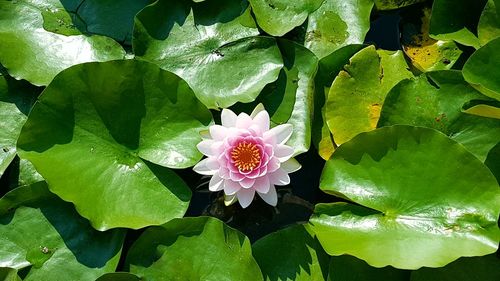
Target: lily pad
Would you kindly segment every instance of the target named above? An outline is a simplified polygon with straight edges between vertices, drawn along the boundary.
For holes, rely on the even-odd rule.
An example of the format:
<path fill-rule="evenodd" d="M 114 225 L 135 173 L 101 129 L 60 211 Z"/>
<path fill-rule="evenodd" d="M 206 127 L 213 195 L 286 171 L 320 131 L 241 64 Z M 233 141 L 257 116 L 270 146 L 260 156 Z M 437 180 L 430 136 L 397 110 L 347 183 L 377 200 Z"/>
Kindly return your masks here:
<path fill-rule="evenodd" d="M 326 109 L 325 104 L 331 86 L 334 79 L 347 63 L 349 63 L 349 59 L 356 53 L 365 47 L 365 45 L 355 44 L 343 47 L 333 52 L 319 61 L 318 70 L 315 79 L 315 106 L 313 127 L 312 136 L 312 140 L 317 149 L 319 154 L 323 159 L 328 160 L 335 149 L 336 145 L 333 141 L 332 135 L 325 120 Z"/>
<path fill-rule="evenodd" d="M 382 268 L 375 268 L 370 266 L 364 261 L 348 255 L 342 255 L 340 256 L 335 256 L 331 258 L 328 281 L 368 281 L 366 280 L 375 281 L 409 281 L 411 271 L 396 269 L 390 266 Z"/>
<path fill-rule="evenodd" d="M 480 104 L 469 108 L 463 112 L 465 113 L 484 117 L 500 119 L 500 108 L 498 107 L 493 106 L 485 104 Z"/>
<path fill-rule="evenodd" d="M 135 275 L 130 273 L 124 272 L 115 272 L 111 273 L 107 273 L 103 275 L 94 281 L 141 281 L 142 279 Z"/>
<path fill-rule="evenodd" d="M 477 0 L 473 1 L 467 0 L 434 0 L 432 8 L 432 12 L 430 26 L 430 36 L 437 40 L 453 40 L 461 44 L 473 47 L 477 49 L 480 47 L 480 42 L 476 35 L 478 21 L 485 5 L 488 0 Z"/>
<path fill-rule="evenodd" d="M 385 98 L 391 88 L 401 80 L 409 78 L 413 76 L 407 68 L 406 62 L 401 51 L 393 52 L 394 51 L 375 50 L 375 46 L 369 46 L 355 54 L 350 60 L 350 64 L 345 66 L 335 79 L 330 89 L 327 100 L 325 111 L 326 121 L 334 137 L 335 143 L 339 145 L 349 140 L 360 133 L 375 129 L 378 121 Z"/>
<path fill-rule="evenodd" d="M 38 95 L 41 91 L 40 89 L 29 84 L 24 81 L 19 81 L 7 76 L 3 76 L 0 72 L 0 178 L 4 172 L 16 155 L 16 142 L 22 127 L 27 118 L 27 116 Z"/>
<path fill-rule="evenodd" d="M 314 54 L 306 48 L 292 41 L 284 39 L 279 39 L 278 44 L 284 60 L 284 66 L 280 73 L 278 80 L 266 86 L 254 102 L 247 104 L 236 104 L 237 112 L 251 112 L 261 102 L 270 115 L 271 122 L 275 124 L 282 124 L 287 123 L 293 125 L 293 134 L 286 144 L 293 147 L 295 155 L 307 152 L 310 146 L 313 109 L 314 89 L 314 79 L 318 65 L 318 60 Z"/>
<path fill-rule="evenodd" d="M 500 37 L 491 41 L 471 55 L 463 67 L 463 75 L 466 81 L 473 85 L 473 86 L 484 94 L 496 99 L 500 101 L 500 74 L 497 70 L 500 59 L 500 54 L 498 51 L 500 48 Z"/>
<path fill-rule="evenodd" d="M 346 0 L 342 1 L 334 0 L 325 0 L 321 6 L 309 16 L 307 26 L 307 32 L 305 38 L 304 46 L 308 48 L 320 59 L 330 54 L 334 51 L 350 44 L 362 44 L 366 34 L 370 27 L 370 16 L 373 5 L 373 0 Z"/>
<path fill-rule="evenodd" d="M 417 32 L 417 24 L 407 23 L 403 26 L 403 35 L 402 37 L 403 49 L 405 53 L 410 59 L 412 64 L 418 69 L 423 72 L 430 71 L 451 69 L 460 57 L 462 52 L 454 41 L 433 40 L 429 35 L 429 29 L 431 10 L 425 7 L 422 11 L 423 15 L 421 18 L 421 22 L 419 30 Z"/>
<path fill-rule="evenodd" d="M 162 226 L 148 228 L 131 247 L 128 254 L 126 264 L 130 271 L 145 280 L 164 280 L 165 276 L 171 276 L 173 280 L 209 281 L 213 280 L 226 281 L 236 280 L 247 281 L 254 281 L 263 280 L 259 267 L 253 257 L 250 242 L 247 237 L 238 231 L 229 227 L 219 220 L 211 217 L 198 217 L 192 218 L 175 219 Z"/>
<path fill-rule="evenodd" d="M 274 39 L 266 37 L 251 37 L 259 34 L 248 8 L 248 3 L 244 0 L 225 0 L 216 2 L 210 1 L 194 3 L 190 0 L 176 1 L 174 5 L 170 0 L 161 0 L 143 9 L 137 16 L 136 20 L 133 46 L 136 56 L 144 60 L 154 62 L 164 69 L 174 72 L 188 82 L 199 99 L 209 108 L 217 108 L 230 106 L 237 102 L 253 102 L 265 85 L 276 80 L 283 65 L 279 50 Z"/>
<path fill-rule="evenodd" d="M 4 196 L 0 201 L 0 242 L 2 246 L 0 250 L 0 267 L 7 267 L 17 269 L 23 269 L 31 266 L 24 280 L 52 280 L 56 281 L 75 280 L 94 280 L 105 272 L 114 272 L 120 258 L 121 249 L 125 234 L 124 230 L 116 230 L 101 232 L 94 230 L 86 220 L 80 217 L 71 204 L 61 200 L 47 190 L 47 186 L 43 181 L 36 184 L 15 189 Z"/>
<path fill-rule="evenodd" d="M 17 79 L 24 79 L 35 85 L 46 85 L 61 71 L 74 65 L 86 62 L 122 59 L 125 55 L 125 51 L 117 42 L 110 38 L 97 35 L 84 35 L 77 29 L 70 16 L 59 1 L 53 0 L 30 1 L 26 0 L 11 1 L 7 0 L 0 0 L 0 50 L 0 63 L 8 70 L 9 74 Z M 56 26 L 65 30 L 58 33 L 47 31 L 44 27 Z M 67 36 L 59 33 L 71 34 L 73 36 Z"/>
<path fill-rule="evenodd" d="M 17 270 L 10 268 L 1 268 L 0 266 L 0 280 L 3 281 L 19 281 L 21 280 L 19 276 L 17 274 Z"/>
<path fill-rule="evenodd" d="M 337 149 L 324 168 L 319 188 L 328 193 L 342 197 L 358 204 L 342 203 L 318 204 L 310 221 L 319 240 L 329 255 L 349 254 L 365 260 L 369 264 L 376 267 L 391 266 L 403 269 L 416 269 L 423 266 L 432 267 L 443 266 L 463 256 L 479 256 L 496 252 L 500 238 L 500 230 L 497 223 L 500 212 L 500 189 L 496 180 L 487 167 L 461 145 L 433 129 L 400 125 L 378 129 L 374 131 L 360 134 Z"/>
<path fill-rule="evenodd" d="M 481 15 L 478 25 L 478 35 L 481 45 L 485 45 L 490 41 L 499 37 L 500 37 L 500 0 L 489 0 L 486 5 Z"/>
<path fill-rule="evenodd" d="M 287 281 L 285 280 L 306 281 L 313 280 L 317 281 L 326 280 L 329 257 L 324 251 L 318 241 L 307 227 L 303 225 L 294 225 L 261 238 L 252 245 L 254 256 L 262 271 L 265 280 L 273 281 L 280 280 Z"/>
<path fill-rule="evenodd" d="M 205 130 L 212 120 L 210 112 L 197 100 L 184 80 L 149 63 L 131 60 L 101 63 L 89 63 L 76 66 L 61 73 L 45 90 L 35 105 L 22 131 L 17 144 L 20 156 L 32 162 L 38 171 L 48 181 L 50 190 L 66 201 L 74 203 L 79 213 L 90 220 L 94 227 L 101 230 L 118 227 L 141 228 L 148 225 L 158 225 L 183 215 L 188 206 L 191 191 L 174 172 L 163 167 L 184 168 L 194 165 L 203 156 L 196 150 L 196 145 L 201 139 L 199 132 Z"/>
<path fill-rule="evenodd" d="M 300 25 L 305 21 L 309 14 L 319 8 L 324 0 L 297 0 L 292 2 L 285 0 L 275 0 L 271 1 L 265 0 L 249 0 L 252 7 L 252 10 L 255 15 L 258 25 L 267 33 L 274 36 L 282 36 L 294 28 Z"/>
<path fill-rule="evenodd" d="M 414 79 L 402 81 L 391 90 L 385 101 L 378 127 L 399 124 L 403 124 L 433 128 L 442 132 L 463 145 L 471 152 L 483 162 L 489 151 L 500 139 L 500 120 L 466 114 L 461 111 L 464 104 L 472 100 L 483 100 L 487 99 L 464 81 L 460 71 L 439 71 L 422 75 Z"/>

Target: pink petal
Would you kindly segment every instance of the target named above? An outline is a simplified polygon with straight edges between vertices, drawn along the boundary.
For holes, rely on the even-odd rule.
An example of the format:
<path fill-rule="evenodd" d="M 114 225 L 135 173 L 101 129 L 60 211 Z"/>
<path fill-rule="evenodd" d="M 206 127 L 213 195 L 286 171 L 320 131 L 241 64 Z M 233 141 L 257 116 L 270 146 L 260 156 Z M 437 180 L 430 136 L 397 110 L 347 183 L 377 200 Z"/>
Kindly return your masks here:
<path fill-rule="evenodd" d="M 277 204 L 277 194 L 274 185 L 271 185 L 268 192 L 266 193 L 262 193 L 258 192 L 258 195 L 267 203 L 272 206 L 276 206 Z"/>
<path fill-rule="evenodd" d="M 290 158 L 290 159 L 282 163 L 281 164 L 281 168 L 284 169 L 287 173 L 291 173 L 296 171 L 300 169 L 301 167 L 300 163 L 295 159 L 294 158 Z"/>
<path fill-rule="evenodd" d="M 216 158 L 214 157 L 209 157 L 207 158 L 206 159 L 206 164 L 205 162 L 206 167 L 212 170 L 217 170 L 221 167 L 220 166 Z"/>
<path fill-rule="evenodd" d="M 238 182 L 244 179 L 245 177 L 245 176 L 237 172 L 236 173 L 234 172 L 230 172 L 230 178 L 232 181 L 236 181 Z"/>
<path fill-rule="evenodd" d="M 259 176 L 261 176 L 266 175 L 268 170 L 267 166 L 263 167 L 262 166 L 259 170 Z"/>
<path fill-rule="evenodd" d="M 212 140 L 204 140 L 197 144 L 197 147 L 199 151 L 203 154 L 207 156 L 215 156 L 215 155 L 212 149 L 212 146 L 215 142 Z"/>
<path fill-rule="evenodd" d="M 292 147 L 285 145 L 279 144 L 275 147 L 274 152 L 274 156 L 278 158 L 280 162 L 284 162 L 291 158 L 293 155 L 294 150 L 293 149 Z"/>
<path fill-rule="evenodd" d="M 248 131 L 250 131 L 253 137 L 254 136 L 262 136 L 262 134 L 263 130 L 257 125 L 256 124 L 252 124 L 248 129 Z"/>
<path fill-rule="evenodd" d="M 290 183 L 290 179 L 288 173 L 284 170 L 281 168 L 270 174 L 268 174 L 269 179 L 271 184 L 278 185 L 286 185 Z"/>
<path fill-rule="evenodd" d="M 269 144 L 265 144 L 265 146 L 264 150 L 266 154 L 270 157 L 272 157 L 274 154 L 274 146 Z"/>
<path fill-rule="evenodd" d="M 261 177 L 256 180 L 254 185 L 253 185 L 255 190 L 260 193 L 267 193 L 270 189 L 270 185 L 269 178 L 267 177 Z"/>
<path fill-rule="evenodd" d="M 219 191 L 223 189 L 223 185 L 224 179 L 220 177 L 218 173 L 217 173 L 213 175 L 209 183 L 209 190 L 213 192 Z"/>
<path fill-rule="evenodd" d="M 249 178 L 245 178 L 239 182 L 242 187 L 246 189 L 251 188 L 254 184 L 256 180 L 254 179 Z"/>
<path fill-rule="evenodd" d="M 224 143 L 221 141 L 214 141 L 212 145 L 211 144 L 211 149 L 214 154 L 215 155 L 213 156 L 222 154 L 224 151 Z"/>
<path fill-rule="evenodd" d="M 228 130 L 227 128 L 219 125 L 213 125 L 209 127 L 210 133 L 213 139 L 217 141 L 221 141 L 227 136 Z"/>
<path fill-rule="evenodd" d="M 263 131 L 264 132 L 269 130 L 270 124 L 270 120 L 269 115 L 267 111 L 263 110 L 256 114 L 254 118 L 253 117 L 254 124 L 258 125 L 262 132 Z"/>
<path fill-rule="evenodd" d="M 238 200 L 243 209 L 249 206 L 252 201 L 255 194 L 255 190 L 253 189 L 242 189 L 237 192 L 237 194 Z"/>
<path fill-rule="evenodd" d="M 237 115 L 232 111 L 228 109 L 223 109 L 221 115 L 221 120 L 222 126 L 227 127 L 233 127 L 236 125 Z"/>
<path fill-rule="evenodd" d="M 222 177 L 224 179 L 228 179 L 230 178 L 230 174 L 228 173 L 230 173 L 228 169 L 224 167 L 220 167 L 219 172 L 218 172 L 220 177 Z"/>
<path fill-rule="evenodd" d="M 250 173 L 246 175 L 247 178 L 254 179 L 258 177 L 259 177 L 260 173 L 260 168 L 256 168 L 258 169 L 255 169 Z"/>
<path fill-rule="evenodd" d="M 279 169 L 281 165 L 280 161 L 275 157 L 273 157 L 269 162 L 267 166 L 267 171 L 268 173 L 272 173 Z"/>
<path fill-rule="evenodd" d="M 282 144 L 286 143 L 291 136 L 293 131 L 293 128 L 291 124 L 282 124 L 284 125 L 279 125 L 275 127 L 264 133 L 263 138 L 266 143 L 278 144 Z"/>
<path fill-rule="evenodd" d="M 242 129 L 247 129 L 253 124 L 253 120 L 252 119 L 249 115 L 245 113 L 242 113 L 238 115 L 236 122 L 236 127 Z"/>
<path fill-rule="evenodd" d="M 241 188 L 240 184 L 231 180 L 225 180 L 224 183 L 224 193 L 227 195 L 232 195 L 239 191 Z"/>
<path fill-rule="evenodd" d="M 213 161 L 213 158 L 207 158 L 202 160 L 193 167 L 193 170 L 198 173 L 204 175 L 213 175 L 217 172 L 218 168 L 214 169 L 213 168 L 211 164 L 210 161 Z M 207 164 L 208 162 L 208 166 Z"/>

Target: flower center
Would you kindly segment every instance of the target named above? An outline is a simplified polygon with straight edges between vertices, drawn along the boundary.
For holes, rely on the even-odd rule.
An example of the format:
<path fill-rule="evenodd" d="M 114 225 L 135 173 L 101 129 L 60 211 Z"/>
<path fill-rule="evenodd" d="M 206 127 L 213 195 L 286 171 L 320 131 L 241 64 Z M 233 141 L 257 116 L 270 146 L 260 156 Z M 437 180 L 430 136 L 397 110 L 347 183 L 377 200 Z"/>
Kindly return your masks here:
<path fill-rule="evenodd" d="M 251 143 L 243 141 L 233 148 L 231 152 L 231 157 L 234 162 L 235 167 L 242 171 L 250 171 L 257 167 L 260 163 L 261 157 L 260 152 L 256 144 Z"/>

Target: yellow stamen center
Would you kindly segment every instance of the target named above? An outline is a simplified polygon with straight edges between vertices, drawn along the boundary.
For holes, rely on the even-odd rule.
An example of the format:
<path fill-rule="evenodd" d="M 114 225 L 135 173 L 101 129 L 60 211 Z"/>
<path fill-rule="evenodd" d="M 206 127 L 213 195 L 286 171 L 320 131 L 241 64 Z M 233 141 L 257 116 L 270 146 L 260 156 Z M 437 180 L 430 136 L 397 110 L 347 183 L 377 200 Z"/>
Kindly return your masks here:
<path fill-rule="evenodd" d="M 259 165 L 261 158 L 260 152 L 256 144 L 250 143 L 243 141 L 238 144 L 231 152 L 231 157 L 234 162 L 235 167 L 242 171 L 251 171 Z"/>

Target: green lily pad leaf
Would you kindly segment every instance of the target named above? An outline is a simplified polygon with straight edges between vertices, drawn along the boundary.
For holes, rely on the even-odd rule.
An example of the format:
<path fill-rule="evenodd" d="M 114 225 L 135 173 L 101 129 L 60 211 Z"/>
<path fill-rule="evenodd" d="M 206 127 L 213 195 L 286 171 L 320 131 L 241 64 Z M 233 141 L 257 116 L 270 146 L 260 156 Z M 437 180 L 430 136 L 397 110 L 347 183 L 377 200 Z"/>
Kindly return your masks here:
<path fill-rule="evenodd" d="M 292 41 L 284 39 L 279 39 L 278 44 L 284 60 L 284 66 L 280 73 L 278 80 L 266 86 L 254 102 L 247 104 L 235 104 L 236 112 L 251 112 L 261 102 L 270 115 L 271 122 L 275 124 L 281 124 L 288 123 L 293 126 L 293 134 L 286 144 L 294 148 L 295 155 L 307 152 L 310 146 L 313 109 L 314 89 L 314 79 L 318 65 L 318 60 L 314 54 L 306 48 Z"/>
<path fill-rule="evenodd" d="M 273 281 L 276 280 L 293 280 L 297 281 L 322 280 L 326 280 L 329 257 L 324 251 L 318 241 L 306 226 L 302 225 L 295 225 L 270 234 L 260 239 L 254 243 L 252 247 L 254 256 L 262 271 L 265 280 Z"/>
<path fill-rule="evenodd" d="M 8 71 L 10 75 L 18 79 L 24 79 L 35 85 L 46 85 L 61 71 L 74 65 L 86 62 L 122 59 L 125 55 L 123 48 L 115 41 L 110 38 L 96 35 L 90 36 L 82 34 L 76 27 L 68 13 L 59 1 L 51 0 L 32 1 L 24 0 L 12 1 L 0 0 L 0 50 L 0 62 Z M 72 37 L 48 31 L 44 27 L 50 28 L 53 24 L 66 29 L 60 32 L 67 34 L 71 31 Z"/>
<path fill-rule="evenodd" d="M 19 276 L 17 275 L 17 271 L 16 269 L 8 268 L 1 268 L 0 266 L 0 280 L 3 281 L 16 281 L 21 280 Z"/>
<path fill-rule="evenodd" d="M 401 51 L 393 52 L 392 51 L 376 50 L 374 46 L 369 46 L 355 54 L 350 60 L 350 64 L 345 66 L 335 79 L 330 89 L 326 104 L 326 121 L 334 137 L 335 143 L 339 145 L 349 140 L 360 133 L 375 129 L 386 96 L 390 89 L 400 81 L 409 78 L 413 76 L 409 70 L 405 60 Z"/>
<path fill-rule="evenodd" d="M 146 280 L 162 280 L 167 276 L 175 276 L 174 280 L 190 280 L 194 281 L 217 280 L 246 280 L 253 281 L 263 280 L 258 265 L 252 256 L 252 251 L 249 239 L 238 231 L 229 227 L 219 220 L 211 217 L 194 217 L 192 218 L 175 219 L 162 226 L 148 228 L 132 246 L 128 253 L 126 264 L 131 272 Z"/>
<path fill-rule="evenodd" d="M 491 149 L 484 163 L 496 177 L 497 181 L 500 185 L 500 141 L 496 146 Z"/>
<path fill-rule="evenodd" d="M 478 25 L 478 37 L 481 45 L 485 45 L 490 41 L 499 37 L 500 37 L 500 0 L 489 0 L 486 5 L 481 15 Z"/>
<path fill-rule="evenodd" d="M 500 78 L 498 70 L 498 61 L 500 61 L 500 54 L 498 51 L 500 48 L 500 37 L 491 41 L 471 55 L 463 67 L 463 75 L 466 81 L 473 85 L 477 89 L 487 96 L 500 100 Z"/>
<path fill-rule="evenodd" d="M 426 1 L 427 0 L 374 0 L 375 6 L 377 10 L 390 10 L 402 8 L 408 6 Z"/>
<path fill-rule="evenodd" d="M 297 0 L 292 2 L 285 0 L 275 0 L 271 1 L 267 0 L 249 0 L 256 18 L 258 25 L 267 33 L 274 36 L 282 36 L 304 22 L 309 14 L 320 7 L 324 0 Z"/>
<path fill-rule="evenodd" d="M 468 281 L 472 280 L 491 281 L 495 281 L 500 280 L 500 259 L 493 254 L 488 256 L 466 258 L 462 258 L 442 268 L 423 268 L 411 273 L 411 281 Z"/>
<path fill-rule="evenodd" d="M 464 113 L 481 116 L 484 117 L 500 119 L 500 108 L 498 107 L 492 106 L 485 104 L 479 104 L 465 110 Z"/>
<path fill-rule="evenodd" d="M 432 8 L 432 12 L 430 24 L 430 36 L 437 40 L 443 40 L 447 41 L 452 40 L 464 45 L 471 46 L 477 49 L 480 47 L 480 42 L 476 35 L 477 25 L 482 11 L 485 5 L 488 0 L 478 0 L 474 1 L 464 0 L 434 0 Z"/>
<path fill-rule="evenodd" d="M 328 281 L 364 281 L 368 280 L 373 281 L 408 281 L 410 277 L 410 271 L 396 269 L 389 266 L 382 268 L 375 268 L 370 266 L 364 261 L 348 255 L 342 255 L 340 256 L 335 256 L 331 258 Z"/>
<path fill-rule="evenodd" d="M 215 2 L 207 1 L 196 3 L 186 0 L 172 4 L 170 0 L 161 0 L 145 8 L 137 15 L 134 34 L 134 51 L 137 57 L 156 63 L 162 68 L 173 72 L 187 81 L 199 99 L 209 108 L 229 107 L 237 102 L 253 102 L 265 85 L 276 80 L 283 65 L 279 50 L 274 39 L 265 37 L 251 37 L 260 34 L 249 12 L 248 3 L 243 0 L 238 1 L 228 0 Z"/>
<path fill-rule="evenodd" d="M 325 0 L 321 6 L 309 16 L 308 21 L 304 45 L 308 48 L 320 59 L 330 54 L 334 51 L 350 44 L 362 44 L 366 34 L 370 27 L 370 16 L 373 5 L 373 0 L 346 0 L 342 1 L 332 0 Z"/>
<path fill-rule="evenodd" d="M 118 1 L 86 0 L 60 0 L 66 11 L 70 16 L 74 23 L 84 33 L 104 35 L 126 44 L 131 44 L 134 21 L 135 16 L 142 8 L 155 1 L 149 0 L 132 0 Z M 48 16 L 57 16 L 58 13 L 43 11 L 44 19 Z M 48 23 L 56 27 L 54 29 L 59 29 L 61 24 L 56 21 L 52 21 Z M 61 33 L 60 30 L 47 30 L 57 33 Z"/>
<path fill-rule="evenodd" d="M 124 230 L 117 230 L 102 232 L 94 230 L 86 220 L 81 218 L 70 203 L 64 202 L 48 191 L 44 181 L 36 184 L 15 189 L 6 194 L 0 201 L 0 242 L 2 246 L 0 250 L 0 267 L 8 267 L 16 269 L 20 269 L 32 266 L 24 280 L 52 280 L 56 281 L 71 280 L 94 280 L 104 273 L 114 271 L 118 263 L 125 234 Z"/>
<path fill-rule="evenodd" d="M 451 69 L 460 57 L 462 52 L 454 41 L 433 40 L 429 35 L 429 29 L 431 10 L 425 7 L 422 11 L 423 15 L 421 19 L 421 24 L 418 32 L 417 29 L 417 25 L 410 23 L 406 23 L 403 27 L 403 35 L 402 37 L 403 49 L 406 55 L 410 58 L 412 65 L 422 72 Z"/>
<path fill-rule="evenodd" d="M 130 273 L 124 272 L 115 272 L 111 273 L 107 273 L 103 275 L 94 281 L 141 281 L 142 279 L 135 275 Z"/>
<path fill-rule="evenodd" d="M 381 267 L 389 265 L 403 269 L 416 269 L 423 266 L 434 267 L 443 266 L 463 256 L 478 256 L 496 252 L 500 238 L 500 230 L 497 223 L 500 212 L 500 189 L 496 180 L 487 167 L 461 145 L 433 129 L 400 125 L 378 129 L 374 131 L 360 134 L 337 149 L 324 168 L 319 187 L 327 193 L 340 196 L 361 205 L 346 203 L 318 204 L 310 221 L 321 244 L 330 255 L 348 254 L 362 259 L 372 266 Z"/>
<path fill-rule="evenodd" d="M 27 116 L 38 95 L 41 91 L 40 89 L 29 84 L 24 81 L 17 81 L 14 79 L 7 76 L 3 76 L 0 72 L 0 178 L 4 172 L 16 155 L 16 142 L 22 127 L 27 118 Z"/>
<path fill-rule="evenodd" d="M 343 47 L 333 52 L 319 61 L 318 70 L 315 79 L 315 97 L 314 101 L 315 105 L 314 118 L 312 133 L 312 139 L 313 143 L 318 150 L 319 155 L 324 159 L 328 160 L 336 147 L 330 131 L 326 122 L 325 101 L 327 98 L 332 82 L 345 65 L 349 63 L 349 59 L 356 53 L 365 47 L 364 45 L 356 44 Z"/>
<path fill-rule="evenodd" d="M 94 228 L 102 230 L 118 227 L 141 228 L 148 225 L 158 225 L 183 215 L 189 204 L 190 191 L 184 182 L 171 170 L 161 167 L 186 168 L 198 162 L 202 155 L 197 151 L 196 144 L 201 141 L 200 132 L 206 130 L 212 119 L 209 111 L 197 100 L 185 81 L 174 75 L 146 62 L 127 60 L 102 63 L 89 63 L 76 66 L 61 73 L 45 90 L 35 105 L 22 131 L 17 144 L 20 156 L 32 162 L 38 171 L 48 181 L 50 190 L 66 201 L 74 203 L 79 213 L 90 220 Z"/>
<path fill-rule="evenodd" d="M 399 124 L 403 124 L 433 128 L 442 132 L 463 145 L 471 152 L 483 162 L 489 151 L 500 139 L 500 120 L 471 115 L 462 113 L 462 108 L 464 104 L 472 100 L 483 100 L 487 99 L 464 81 L 459 71 L 439 71 L 422 75 L 414 79 L 403 81 L 394 87 L 387 96 L 382 111 L 378 127 Z"/>

